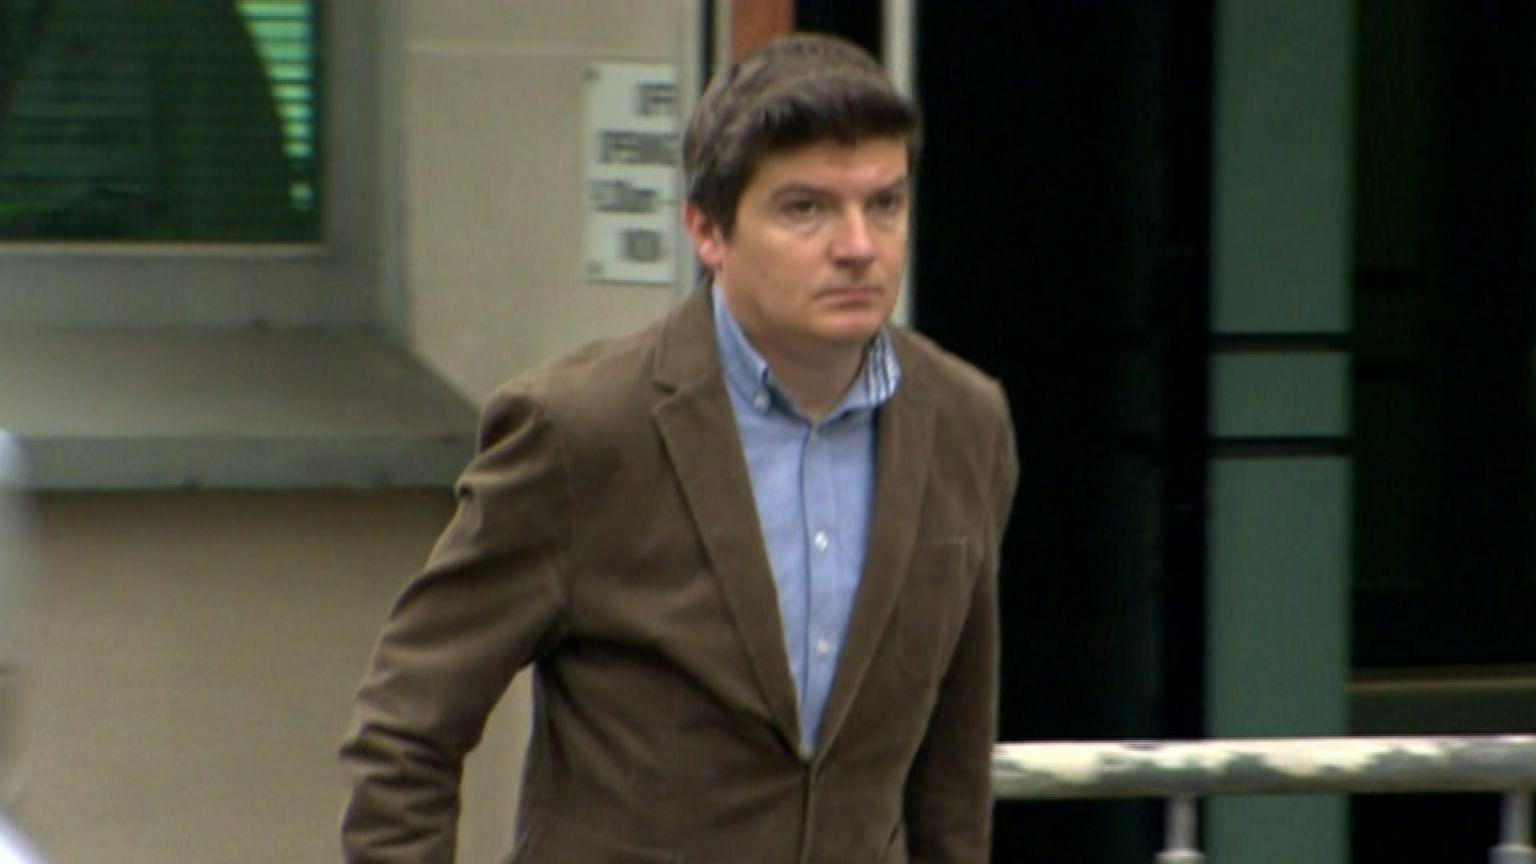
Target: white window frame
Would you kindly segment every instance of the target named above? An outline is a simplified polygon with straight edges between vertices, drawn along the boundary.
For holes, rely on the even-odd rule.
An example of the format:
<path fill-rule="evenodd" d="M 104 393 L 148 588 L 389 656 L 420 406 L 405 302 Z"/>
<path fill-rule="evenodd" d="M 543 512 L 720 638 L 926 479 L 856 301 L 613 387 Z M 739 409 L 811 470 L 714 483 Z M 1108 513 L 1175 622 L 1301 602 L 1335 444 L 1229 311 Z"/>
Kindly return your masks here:
<path fill-rule="evenodd" d="M 389 289 L 400 275 L 389 236 L 395 223 L 395 174 L 398 103 L 397 69 L 402 11 L 398 2 L 373 0 L 324 0 L 319 6 L 323 21 L 323 239 L 315 244 L 158 243 L 136 242 L 0 242 L 0 326 L 185 327 L 381 328 L 396 333 L 403 325 L 399 288 Z"/>

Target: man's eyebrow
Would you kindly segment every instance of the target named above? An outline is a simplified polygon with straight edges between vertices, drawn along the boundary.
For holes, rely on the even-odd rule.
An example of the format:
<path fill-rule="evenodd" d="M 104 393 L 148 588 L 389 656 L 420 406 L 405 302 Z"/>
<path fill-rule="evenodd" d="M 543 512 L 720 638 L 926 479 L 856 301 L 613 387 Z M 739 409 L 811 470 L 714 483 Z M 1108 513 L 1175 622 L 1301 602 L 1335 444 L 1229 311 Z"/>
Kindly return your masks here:
<path fill-rule="evenodd" d="M 826 197 L 834 194 L 830 188 L 813 184 L 803 183 L 790 183 L 773 190 L 770 196 L 771 200 L 776 200 L 787 197 L 801 196 Z M 875 195 L 899 192 L 905 192 L 910 184 L 909 176 L 904 175 L 889 183 L 874 190 L 871 194 Z"/>
<path fill-rule="evenodd" d="M 790 197 L 804 196 L 823 197 L 830 195 L 830 190 L 825 187 L 802 183 L 791 183 L 775 188 L 770 197 L 775 200 Z"/>

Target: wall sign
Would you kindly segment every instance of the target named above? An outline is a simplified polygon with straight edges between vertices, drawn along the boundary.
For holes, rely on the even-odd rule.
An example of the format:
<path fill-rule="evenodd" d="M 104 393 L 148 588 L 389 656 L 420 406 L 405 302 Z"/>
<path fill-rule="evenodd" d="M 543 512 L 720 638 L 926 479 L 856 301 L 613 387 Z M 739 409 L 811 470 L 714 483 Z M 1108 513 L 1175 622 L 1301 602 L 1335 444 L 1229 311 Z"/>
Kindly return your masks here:
<path fill-rule="evenodd" d="M 600 63 L 589 66 L 586 78 L 586 210 L 585 275 L 588 281 L 667 285 L 675 282 L 679 235 L 678 180 L 681 141 L 676 70 L 671 64 Z"/>

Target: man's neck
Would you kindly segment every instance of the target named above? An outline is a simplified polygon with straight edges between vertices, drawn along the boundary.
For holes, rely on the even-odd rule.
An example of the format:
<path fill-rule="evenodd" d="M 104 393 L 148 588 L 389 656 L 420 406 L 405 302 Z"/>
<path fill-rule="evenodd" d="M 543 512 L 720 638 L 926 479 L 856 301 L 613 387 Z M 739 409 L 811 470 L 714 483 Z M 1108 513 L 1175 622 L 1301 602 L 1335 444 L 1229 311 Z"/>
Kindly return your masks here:
<path fill-rule="evenodd" d="M 712 287 L 718 314 L 729 320 L 729 325 L 765 364 L 775 383 L 792 402 L 798 411 L 813 424 L 820 422 L 836 408 L 857 378 L 865 362 L 868 343 L 826 344 L 789 344 L 755 335 L 750 325 L 732 310 L 720 285 L 717 281 Z"/>
<path fill-rule="evenodd" d="M 800 352 L 768 349 L 754 341 L 754 347 L 763 358 L 777 383 L 791 399 L 799 411 L 813 424 L 819 423 L 839 404 L 856 379 L 864 361 L 864 346 Z"/>

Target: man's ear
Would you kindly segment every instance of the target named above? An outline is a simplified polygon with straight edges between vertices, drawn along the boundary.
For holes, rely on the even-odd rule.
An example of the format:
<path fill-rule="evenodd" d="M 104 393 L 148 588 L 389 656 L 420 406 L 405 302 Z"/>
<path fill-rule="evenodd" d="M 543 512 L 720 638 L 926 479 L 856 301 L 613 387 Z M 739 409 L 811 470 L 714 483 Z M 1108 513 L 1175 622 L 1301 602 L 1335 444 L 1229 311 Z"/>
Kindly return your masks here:
<path fill-rule="evenodd" d="M 685 227 L 693 243 L 697 255 L 703 265 L 710 270 L 716 270 L 723 260 L 726 242 L 720 227 L 693 202 L 689 201 L 684 203 L 683 218 Z"/>

